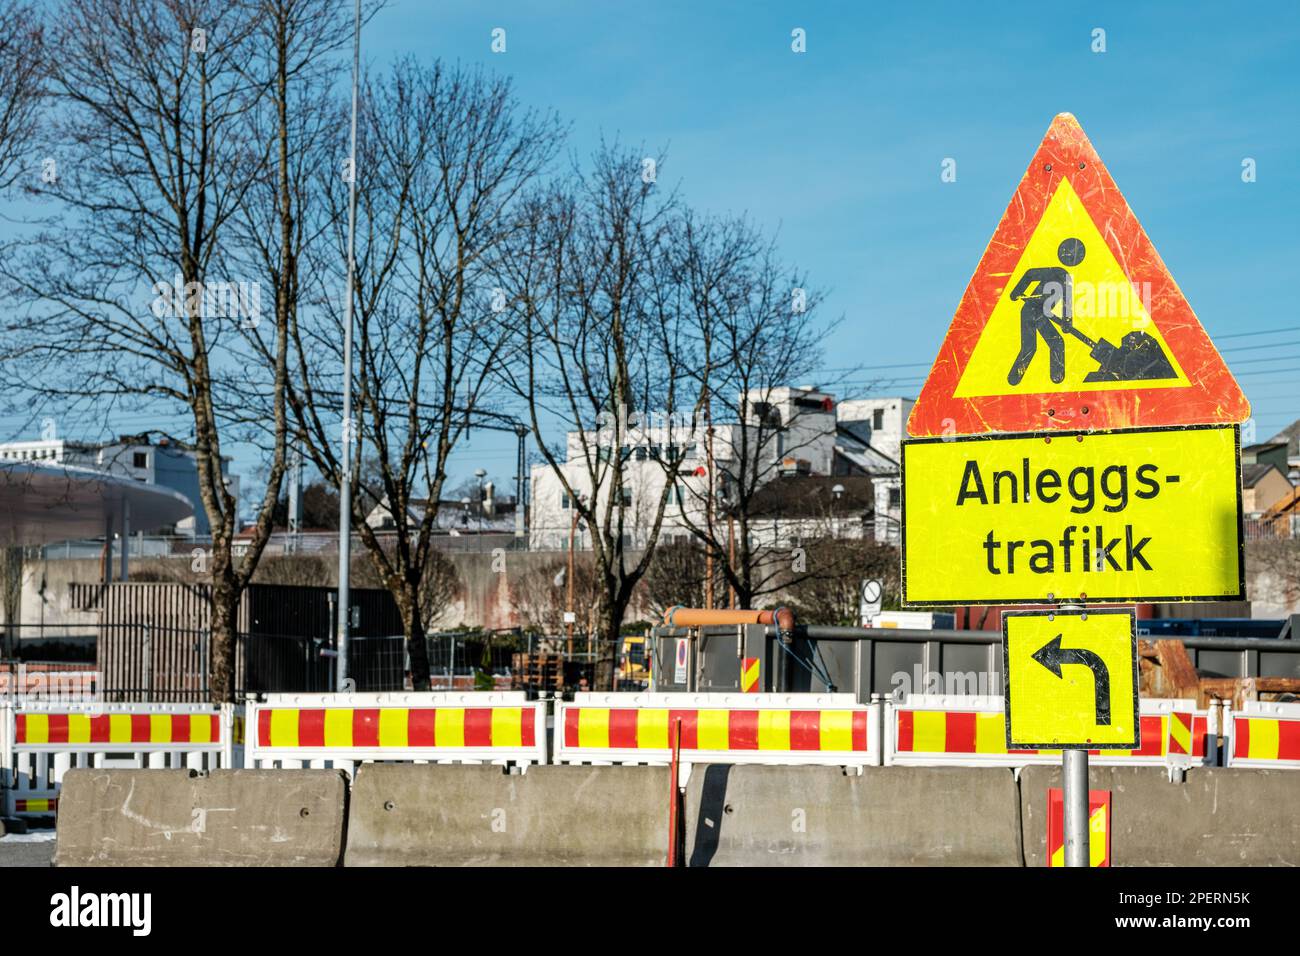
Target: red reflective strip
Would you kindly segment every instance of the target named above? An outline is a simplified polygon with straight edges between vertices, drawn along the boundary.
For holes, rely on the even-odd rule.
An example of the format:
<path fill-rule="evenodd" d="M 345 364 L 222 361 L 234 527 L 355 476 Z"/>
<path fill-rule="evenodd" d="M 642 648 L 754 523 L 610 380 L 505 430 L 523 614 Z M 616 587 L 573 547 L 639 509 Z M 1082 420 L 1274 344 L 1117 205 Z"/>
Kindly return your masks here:
<path fill-rule="evenodd" d="M 681 723 L 681 738 L 679 744 L 680 750 L 698 750 L 698 710 L 669 710 L 669 746 L 672 747 L 672 739 L 676 722 L 680 717 Z"/>
<path fill-rule="evenodd" d="M 298 731 L 298 744 L 302 747 L 324 747 L 324 709 L 306 709 L 299 710 Z"/>
<path fill-rule="evenodd" d="M 1193 716 L 1192 725 L 1192 756 L 1202 758 L 1205 754 L 1206 738 L 1208 734 L 1208 717 Z"/>
<path fill-rule="evenodd" d="M 858 751 L 866 751 L 868 747 L 868 736 L 867 713 L 863 711 L 854 711 L 852 718 L 852 730 L 853 750 Z"/>
<path fill-rule="evenodd" d="M 948 712 L 945 719 L 945 753 L 968 754 L 976 752 L 976 714 L 972 712 Z"/>
<path fill-rule="evenodd" d="M 1035 755 L 1040 752 L 1037 750 L 1008 750 L 1007 755 Z"/>
<path fill-rule="evenodd" d="M 492 745 L 491 727 L 492 723 L 492 708 L 465 708 L 464 715 L 464 743 L 466 747 L 487 747 Z"/>
<path fill-rule="evenodd" d="M 149 743 L 151 740 L 151 722 L 150 715 L 146 714 L 133 714 L 131 717 L 131 742 L 136 743 Z"/>
<path fill-rule="evenodd" d="M 23 713 L 16 715 L 16 743 L 22 743 L 26 742 L 27 736 L 26 717 Z"/>
<path fill-rule="evenodd" d="M 1300 760 L 1300 720 L 1289 720 L 1283 719 L 1279 721 L 1278 736 L 1278 760 Z"/>
<path fill-rule="evenodd" d="M 52 744 L 68 743 L 68 714 L 50 714 L 48 718 L 49 737 L 48 742 Z"/>
<path fill-rule="evenodd" d="M 359 709 L 353 710 L 353 732 L 352 743 L 354 747 L 378 747 L 379 709 Z"/>
<path fill-rule="evenodd" d="M 531 747 L 536 745 L 536 713 L 535 709 L 525 706 L 522 711 L 521 718 L 521 745 L 525 747 Z"/>
<path fill-rule="evenodd" d="M 800 751 L 815 751 L 821 748 L 820 732 L 820 711 L 792 711 L 790 718 L 790 744 L 791 750 Z"/>
<path fill-rule="evenodd" d="M 732 710 L 729 716 L 728 727 L 728 744 L 730 750 L 758 750 L 758 710 Z"/>
<path fill-rule="evenodd" d="M 436 708 L 411 708 L 408 713 L 408 745 L 412 747 L 435 747 Z"/>
<path fill-rule="evenodd" d="M 217 742 L 221 741 L 221 734 L 220 715 L 216 714 L 212 714 L 209 718 L 210 722 L 210 729 L 209 738 L 211 742 Z"/>
<path fill-rule="evenodd" d="M 110 719 L 108 715 L 99 715 L 91 718 L 90 723 L 90 739 L 92 743 L 104 743 L 109 742 L 110 734 Z"/>
<path fill-rule="evenodd" d="M 270 747 L 270 733 L 271 711 L 263 709 L 258 711 L 257 730 L 258 747 Z"/>
<path fill-rule="evenodd" d="M 637 723 L 638 711 L 634 708 L 611 708 L 609 712 L 608 731 L 609 748 L 637 749 Z"/>
<path fill-rule="evenodd" d="M 577 747 L 579 743 L 579 715 L 581 707 L 567 707 L 565 711 L 564 726 L 563 730 L 565 746 L 572 747 Z"/>
<path fill-rule="evenodd" d="M 1234 742 L 1233 757 L 1244 759 L 1249 758 L 1249 720 L 1238 716 L 1233 718 L 1234 730 Z"/>
<path fill-rule="evenodd" d="M 914 734 L 913 711 L 909 710 L 896 711 L 897 719 L 897 737 L 896 752 L 912 752 L 914 748 Z"/>
<path fill-rule="evenodd" d="M 1161 717 L 1157 716 L 1144 716 L 1140 717 L 1141 733 L 1141 748 L 1133 752 L 1132 756 L 1161 756 L 1164 751 L 1164 744 L 1161 733 Z"/>

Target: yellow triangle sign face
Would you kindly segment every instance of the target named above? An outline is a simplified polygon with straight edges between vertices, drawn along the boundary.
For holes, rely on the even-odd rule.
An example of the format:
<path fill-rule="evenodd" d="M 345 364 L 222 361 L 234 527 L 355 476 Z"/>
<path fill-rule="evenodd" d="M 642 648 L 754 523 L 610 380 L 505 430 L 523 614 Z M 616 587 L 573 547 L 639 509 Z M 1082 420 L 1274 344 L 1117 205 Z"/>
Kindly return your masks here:
<path fill-rule="evenodd" d="M 1151 285 L 1131 283 L 1067 178 L 1062 178 L 1012 272 L 1004 274 L 1005 284 L 953 393 L 959 398 L 1071 391 L 1100 391 L 1116 389 L 1187 387 L 1190 382 L 1150 316 Z M 1162 378 L 1098 381 L 1091 348 L 1082 338 L 1118 342 L 1135 329 L 1152 337 L 1170 363 Z M 1062 322 L 1068 305 L 1076 335 L 1063 330 Z M 1060 261 L 1062 244 L 1066 244 L 1068 267 Z M 1053 350 L 1057 349 L 1060 359 L 1054 362 Z"/>

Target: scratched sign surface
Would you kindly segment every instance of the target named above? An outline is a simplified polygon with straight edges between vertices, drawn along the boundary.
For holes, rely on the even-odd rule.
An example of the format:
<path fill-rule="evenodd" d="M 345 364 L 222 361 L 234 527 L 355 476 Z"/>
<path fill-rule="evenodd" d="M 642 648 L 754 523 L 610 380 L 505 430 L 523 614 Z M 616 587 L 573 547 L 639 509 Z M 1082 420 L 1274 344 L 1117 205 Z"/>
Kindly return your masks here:
<path fill-rule="evenodd" d="M 915 437 L 1055 430 L 1082 430 L 1245 422 L 1250 414 L 1249 404 L 1075 118 L 1062 113 L 1054 119 L 972 277 L 909 420 L 908 432 Z"/>
<path fill-rule="evenodd" d="M 1190 426 L 1146 431 L 1088 432 L 909 440 L 902 444 L 903 515 L 902 586 L 904 605 L 1023 604 L 1080 601 L 1166 601 L 1235 600 L 1244 596 L 1238 426 Z"/>
<path fill-rule="evenodd" d="M 1006 666 L 1007 749 L 1137 749 L 1141 746 L 1138 696 L 1135 615 L 1131 608 L 1077 612 L 1045 611 L 1005 612 L 1003 618 L 1004 650 Z"/>

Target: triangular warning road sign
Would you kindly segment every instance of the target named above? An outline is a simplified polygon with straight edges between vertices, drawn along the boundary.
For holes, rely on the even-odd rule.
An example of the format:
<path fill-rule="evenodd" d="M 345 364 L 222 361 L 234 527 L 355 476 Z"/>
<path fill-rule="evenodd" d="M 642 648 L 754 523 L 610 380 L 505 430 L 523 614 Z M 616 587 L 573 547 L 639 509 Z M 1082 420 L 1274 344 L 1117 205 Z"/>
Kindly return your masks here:
<path fill-rule="evenodd" d="M 909 420 L 908 431 L 914 437 L 1070 429 L 1103 429 L 1243 422 L 1250 414 L 1249 404 L 1073 115 L 1056 116 L 1008 207 L 967 288 Z"/>

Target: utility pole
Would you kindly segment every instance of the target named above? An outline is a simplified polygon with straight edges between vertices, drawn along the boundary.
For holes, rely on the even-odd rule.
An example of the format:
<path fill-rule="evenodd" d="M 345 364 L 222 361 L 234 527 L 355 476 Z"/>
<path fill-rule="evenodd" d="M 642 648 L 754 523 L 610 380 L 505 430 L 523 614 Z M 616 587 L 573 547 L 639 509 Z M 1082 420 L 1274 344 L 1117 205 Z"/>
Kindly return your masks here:
<path fill-rule="evenodd" d="M 361 0 L 356 0 L 354 14 L 354 36 L 349 173 L 349 202 L 344 354 L 343 413 L 341 444 L 338 611 L 336 619 L 337 633 L 337 690 L 343 692 L 348 686 L 348 664 L 350 617 L 350 570 L 352 467 L 352 444 L 356 427 L 353 417 L 352 392 L 353 309 L 355 274 L 355 238 L 357 195 L 357 176 L 356 159 L 361 19 Z"/>
<path fill-rule="evenodd" d="M 568 546 L 568 559 L 566 577 L 567 594 L 565 620 L 567 641 L 566 646 L 567 655 L 571 660 L 573 652 L 573 636 L 575 616 L 574 605 L 574 553 L 578 519 L 578 511 L 575 500 L 571 504 L 572 518 Z"/>

